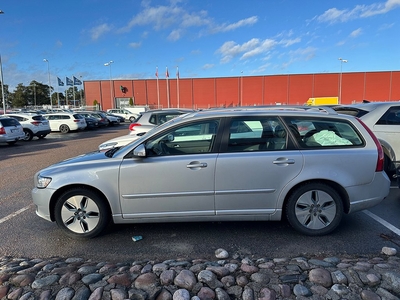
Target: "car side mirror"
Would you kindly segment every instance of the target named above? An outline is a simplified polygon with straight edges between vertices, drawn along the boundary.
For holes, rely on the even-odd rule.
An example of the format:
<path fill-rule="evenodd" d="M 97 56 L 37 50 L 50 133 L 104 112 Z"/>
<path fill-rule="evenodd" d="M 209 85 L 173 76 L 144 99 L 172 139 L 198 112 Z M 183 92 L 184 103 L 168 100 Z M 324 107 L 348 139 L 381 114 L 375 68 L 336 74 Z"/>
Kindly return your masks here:
<path fill-rule="evenodd" d="M 141 144 L 135 148 L 133 152 L 133 155 L 137 157 L 144 157 L 148 156 L 146 154 L 146 150 L 144 144 Z"/>

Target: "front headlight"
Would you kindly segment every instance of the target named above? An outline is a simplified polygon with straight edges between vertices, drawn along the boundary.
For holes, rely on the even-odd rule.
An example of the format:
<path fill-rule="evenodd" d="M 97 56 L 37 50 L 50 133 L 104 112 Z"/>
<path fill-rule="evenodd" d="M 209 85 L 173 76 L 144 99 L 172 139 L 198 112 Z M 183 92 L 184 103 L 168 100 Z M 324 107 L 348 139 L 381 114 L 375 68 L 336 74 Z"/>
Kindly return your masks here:
<path fill-rule="evenodd" d="M 44 177 L 40 175 L 38 175 L 37 178 L 37 188 L 42 189 L 46 188 L 50 183 L 52 179 L 53 178 L 48 177 Z"/>
<path fill-rule="evenodd" d="M 99 146 L 99 150 L 101 151 L 110 149 L 115 147 L 118 143 L 119 142 L 113 142 L 109 143 L 102 144 Z"/>

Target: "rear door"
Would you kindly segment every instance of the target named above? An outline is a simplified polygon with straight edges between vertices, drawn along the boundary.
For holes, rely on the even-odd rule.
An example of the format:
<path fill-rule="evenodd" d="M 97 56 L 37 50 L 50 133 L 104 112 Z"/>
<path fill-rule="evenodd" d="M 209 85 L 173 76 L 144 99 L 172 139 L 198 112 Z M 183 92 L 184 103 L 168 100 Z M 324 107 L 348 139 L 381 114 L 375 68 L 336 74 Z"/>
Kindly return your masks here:
<path fill-rule="evenodd" d="M 219 155 L 216 167 L 215 198 L 217 215 L 230 215 L 243 216 L 256 215 L 261 219 L 266 219 L 278 209 L 277 200 L 282 190 L 286 184 L 299 174 L 303 166 L 303 157 L 299 150 L 287 150 L 288 140 L 288 132 L 282 133 L 282 123 L 275 117 L 264 117 L 254 118 L 248 118 L 232 119 L 229 129 L 230 132 L 225 132 L 224 141 L 227 146 L 224 152 Z M 237 124 L 243 124 L 243 122 L 251 127 L 251 131 L 242 132 L 238 136 Z M 264 127 L 263 134 L 260 133 L 260 126 Z"/>

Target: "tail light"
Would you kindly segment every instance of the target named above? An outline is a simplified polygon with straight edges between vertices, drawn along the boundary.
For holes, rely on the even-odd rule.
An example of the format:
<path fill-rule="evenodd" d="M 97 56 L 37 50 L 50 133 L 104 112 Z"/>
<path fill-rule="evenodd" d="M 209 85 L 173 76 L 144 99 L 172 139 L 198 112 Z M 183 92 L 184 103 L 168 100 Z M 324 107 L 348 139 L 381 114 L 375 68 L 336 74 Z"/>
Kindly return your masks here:
<path fill-rule="evenodd" d="M 380 172 L 384 171 L 384 152 L 382 147 L 379 141 L 375 135 L 371 130 L 361 119 L 357 118 L 356 118 L 363 126 L 368 132 L 372 138 L 373 139 L 378 151 L 378 157 L 376 167 L 376 172 Z"/>
<path fill-rule="evenodd" d="M 6 134 L 5 129 L 4 127 L 0 127 L 0 134 Z"/>
<path fill-rule="evenodd" d="M 137 126 L 141 126 L 141 124 L 140 123 L 131 123 L 129 126 L 129 130 L 132 131 L 136 130 L 133 128 Z"/>
<path fill-rule="evenodd" d="M 79 123 L 81 121 L 78 119 L 74 119 L 75 124 L 76 123 Z"/>
<path fill-rule="evenodd" d="M 42 123 L 38 121 L 35 121 L 30 123 L 35 126 L 38 126 Z"/>

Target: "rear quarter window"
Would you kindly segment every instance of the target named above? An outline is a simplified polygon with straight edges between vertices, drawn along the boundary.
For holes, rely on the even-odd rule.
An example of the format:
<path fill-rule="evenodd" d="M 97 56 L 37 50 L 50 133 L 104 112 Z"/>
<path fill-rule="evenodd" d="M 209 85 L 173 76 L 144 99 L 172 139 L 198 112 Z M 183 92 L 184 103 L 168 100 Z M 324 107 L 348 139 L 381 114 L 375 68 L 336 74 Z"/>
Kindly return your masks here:
<path fill-rule="evenodd" d="M 358 147 L 363 145 L 364 141 L 361 134 L 352 123 L 346 120 L 339 119 L 315 118 L 285 118 L 285 121 L 290 128 L 299 131 L 296 137 L 298 143 L 301 148 L 328 148 Z"/>

